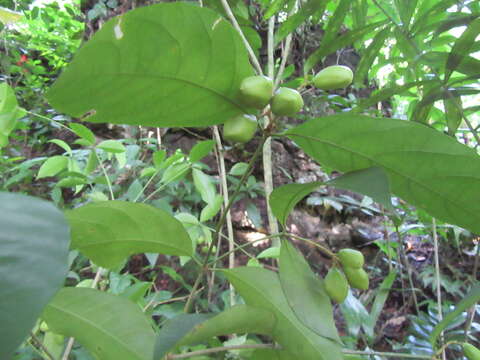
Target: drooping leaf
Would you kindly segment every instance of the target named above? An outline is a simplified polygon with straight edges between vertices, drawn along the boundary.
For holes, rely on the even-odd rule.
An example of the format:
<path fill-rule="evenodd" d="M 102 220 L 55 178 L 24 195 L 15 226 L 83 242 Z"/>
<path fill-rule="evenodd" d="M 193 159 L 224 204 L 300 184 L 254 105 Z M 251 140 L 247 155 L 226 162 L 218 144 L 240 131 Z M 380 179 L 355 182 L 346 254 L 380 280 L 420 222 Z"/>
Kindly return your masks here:
<path fill-rule="evenodd" d="M 324 184 L 323 182 L 311 182 L 313 183 L 301 184 L 287 184 L 274 189 L 270 195 L 269 199 L 269 203 L 273 213 L 283 226 L 286 226 L 286 222 L 290 213 L 299 201 L 300 201 L 306 196 Z"/>
<path fill-rule="evenodd" d="M 211 219 L 218 214 L 220 210 L 223 203 L 223 197 L 220 195 L 216 195 L 212 201 L 212 202 L 208 203 L 202 210 L 200 216 L 200 222 L 204 222 L 209 220 Z"/>
<path fill-rule="evenodd" d="M 37 175 L 37 179 L 39 179 L 56 175 L 62 171 L 67 168 L 68 162 L 68 158 L 61 155 L 56 155 L 58 156 L 49 157 L 41 166 Z"/>
<path fill-rule="evenodd" d="M 215 141 L 211 140 L 205 140 L 199 142 L 194 145 L 189 154 L 189 160 L 193 163 L 199 161 L 209 154 L 213 149 L 215 146 Z"/>
<path fill-rule="evenodd" d="M 198 169 L 194 168 L 192 171 L 193 178 L 195 187 L 200 194 L 202 198 L 202 200 L 208 204 L 214 203 L 217 194 L 215 186 L 212 177 L 206 174 Z"/>
<path fill-rule="evenodd" d="M 282 347 L 286 352 L 292 354 L 291 358 L 307 360 L 339 360 L 343 359 L 340 349 L 338 344 L 328 339 L 318 335 L 302 324 L 295 315 L 288 304 L 279 281 L 278 275 L 271 271 L 257 267 L 242 267 L 224 271 L 230 281 L 248 305 L 258 307 L 273 312 L 277 321 L 272 336 Z"/>
<path fill-rule="evenodd" d="M 197 325 L 202 323 L 212 317 L 214 314 L 181 314 L 169 320 L 161 329 L 156 338 L 153 359 L 156 360 L 160 360 L 188 333 Z"/>
<path fill-rule="evenodd" d="M 274 315 L 271 311 L 247 305 L 236 305 L 218 314 L 192 329 L 179 343 L 179 345 L 193 345 L 201 343 L 210 339 L 216 336 L 234 334 L 246 334 L 244 333 L 269 335 L 273 332 L 276 325 L 276 319 Z"/>
<path fill-rule="evenodd" d="M 456 68 L 463 60 L 463 58 L 467 57 L 470 53 L 471 48 L 480 32 L 480 17 L 471 22 L 466 29 L 462 34 L 457 40 L 454 45 L 447 59 L 445 67 L 445 79 L 448 80 L 452 73 Z"/>
<path fill-rule="evenodd" d="M 310 120 L 287 132 L 287 136 L 297 143 L 305 152 L 323 165 L 342 171 L 352 171 L 375 166 L 383 168 L 389 179 L 392 192 L 412 204 L 427 211 L 433 216 L 444 221 L 461 226 L 476 232 L 480 232 L 480 200 L 477 188 L 480 184 L 480 157 L 470 148 L 461 144 L 454 139 L 425 126 L 413 122 L 385 118 L 381 119 L 349 114 L 342 114 Z"/>
<path fill-rule="evenodd" d="M 456 97 L 452 96 L 444 99 L 445 117 L 448 129 L 449 135 L 454 136 L 456 132 L 462 121 L 462 111 L 463 107 L 461 97 Z"/>
<path fill-rule="evenodd" d="M 148 205 L 121 201 L 106 201 L 89 204 L 65 213 L 72 229 L 72 248 L 77 249 L 97 264 L 107 268 L 115 268 L 127 257 L 133 254 L 146 252 L 151 253 L 159 253 L 173 255 L 184 255 L 191 256 L 193 252 L 193 245 L 182 224 L 172 216 L 163 210 Z"/>
<path fill-rule="evenodd" d="M 162 3 L 136 9 L 108 21 L 78 52 L 73 61 L 49 91 L 48 100 L 58 110 L 80 118 L 88 113 L 87 121 L 164 127 L 169 126 L 205 126 L 222 123 L 229 118 L 248 111 L 237 100 L 239 86 L 242 79 L 252 74 L 252 69 L 244 46 L 238 34 L 226 20 L 212 10 L 184 2 Z"/>
<path fill-rule="evenodd" d="M 94 145 L 95 143 L 95 136 L 93 132 L 90 129 L 83 125 L 78 123 L 72 123 L 68 125 L 75 133 L 77 135 L 81 138 L 87 141 L 88 145 Z"/>
<path fill-rule="evenodd" d="M 0 359 L 11 359 L 12 354 L 25 338 L 43 309 L 62 285 L 67 274 L 69 241 L 70 237 L 68 225 L 62 213 L 52 204 L 36 198 L 18 194 L 0 192 L 0 324 Z"/>
<path fill-rule="evenodd" d="M 446 327 L 450 325 L 453 320 L 464 311 L 474 305 L 480 301 L 480 283 L 477 282 L 466 296 L 458 303 L 453 311 L 444 316 L 443 320 L 435 326 L 430 336 L 430 343 L 435 346 L 437 338 Z"/>
<path fill-rule="evenodd" d="M 370 197 L 375 201 L 384 206 L 386 209 L 393 210 L 393 207 L 391 203 L 391 196 L 389 182 L 387 175 L 381 168 L 377 167 L 370 168 L 349 172 L 328 182 L 327 184 L 338 188 L 350 190 Z"/>
<path fill-rule="evenodd" d="M 340 340 L 333 317 L 333 312 L 330 298 L 325 290 L 323 280 L 317 275 L 313 273 L 308 264 L 303 257 L 294 247 L 290 242 L 283 239 L 280 254 L 280 266 L 279 275 L 282 288 L 289 305 L 301 323 L 319 335 L 340 342 Z"/>
<path fill-rule="evenodd" d="M 349 335 L 355 338 L 358 337 L 363 324 L 368 320 L 369 316 L 368 312 L 364 306 L 352 293 L 352 291 L 349 291 L 348 295 L 344 302 L 340 306 L 343 316 L 347 324 L 346 327 Z"/>
<path fill-rule="evenodd" d="M 6 83 L 0 83 L 0 136 L 5 140 L 1 141 L 0 139 L 0 148 L 6 145 L 8 141 L 8 135 L 12 132 L 16 125 L 18 119 L 19 119 L 25 115 L 25 110 L 19 107 L 13 89 Z"/>
<path fill-rule="evenodd" d="M 309 71 L 319 62 L 328 55 L 333 53 L 338 50 L 346 47 L 365 37 L 365 36 L 373 31 L 379 27 L 387 23 L 387 21 L 383 20 L 348 32 L 330 40 L 330 42 L 326 43 L 322 42 L 321 46 L 313 53 L 308 57 L 305 63 L 305 71 Z"/>
<path fill-rule="evenodd" d="M 125 152 L 126 150 L 125 146 L 120 142 L 116 140 L 105 140 L 103 141 L 97 145 L 97 148 L 101 149 L 107 152 L 115 154 L 120 154 Z"/>
<path fill-rule="evenodd" d="M 89 351 L 96 359 L 107 360 L 152 360 L 155 337 L 149 320 L 136 304 L 125 298 L 93 289 L 76 287 L 78 288 L 65 288 L 60 291 L 44 310 L 42 317 L 53 331 L 66 336 L 73 337 Z"/>

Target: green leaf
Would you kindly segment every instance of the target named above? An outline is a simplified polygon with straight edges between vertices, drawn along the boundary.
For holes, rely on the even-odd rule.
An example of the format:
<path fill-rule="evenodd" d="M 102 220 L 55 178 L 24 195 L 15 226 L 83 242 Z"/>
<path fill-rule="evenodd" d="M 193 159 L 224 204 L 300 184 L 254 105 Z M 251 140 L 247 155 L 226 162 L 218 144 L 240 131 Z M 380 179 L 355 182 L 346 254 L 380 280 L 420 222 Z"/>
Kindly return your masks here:
<path fill-rule="evenodd" d="M 86 140 L 89 145 L 94 145 L 96 139 L 94 134 L 90 129 L 85 126 L 81 124 L 76 123 L 72 123 L 68 125 L 76 135 L 85 140 Z"/>
<path fill-rule="evenodd" d="M 85 347 L 96 359 L 107 360 L 152 360 L 154 345 L 154 334 L 149 320 L 136 304 L 125 298 L 93 289 L 76 287 L 78 288 L 65 288 L 60 291 L 44 310 L 42 317 L 54 332 L 67 336 L 73 337 Z"/>
<path fill-rule="evenodd" d="M 335 38 L 331 39 L 329 43 L 322 42 L 320 47 L 313 53 L 308 57 L 305 63 L 304 71 L 307 72 L 311 70 L 315 65 L 328 55 L 333 53 L 339 49 L 341 49 L 353 44 L 357 41 L 361 39 L 374 30 L 379 27 L 387 23 L 387 20 L 383 20 L 348 32 Z M 375 55 L 378 55 L 378 51 Z"/>
<path fill-rule="evenodd" d="M 462 112 L 463 106 L 462 102 L 461 97 L 454 97 L 453 95 L 450 97 L 448 97 L 443 100 L 444 104 L 445 112 L 445 117 L 448 129 L 448 134 L 455 137 L 456 132 L 462 121 Z"/>
<path fill-rule="evenodd" d="M 115 154 L 120 154 L 125 152 L 126 150 L 125 146 L 123 144 L 116 140 L 104 140 L 97 145 L 97 148 L 101 149 L 107 152 Z"/>
<path fill-rule="evenodd" d="M 430 343 L 435 346 L 437 338 L 446 327 L 458 316 L 467 309 L 473 306 L 480 301 L 480 283 L 476 282 L 473 287 L 467 295 L 458 304 L 453 311 L 444 316 L 443 320 L 435 326 L 430 336 Z"/>
<path fill-rule="evenodd" d="M 0 192 L 0 324 L 0 359 L 11 359 L 14 351 L 19 346 L 35 323 L 42 310 L 61 287 L 67 274 L 69 241 L 70 237 L 68 225 L 62 213 L 52 204 L 46 201 L 24 195 Z"/>
<path fill-rule="evenodd" d="M 223 197 L 220 195 L 216 195 L 211 203 L 208 203 L 202 210 L 200 216 L 200 222 L 204 222 L 209 220 L 216 216 L 220 210 L 223 202 Z"/>
<path fill-rule="evenodd" d="M 345 172 L 376 166 L 383 168 L 389 179 L 392 192 L 413 205 L 425 210 L 440 220 L 461 226 L 475 232 L 480 232 L 480 198 L 477 190 L 480 185 L 480 159 L 473 149 L 459 143 L 454 139 L 425 126 L 413 122 L 386 118 L 379 119 L 349 114 L 342 114 L 310 120 L 287 132 L 287 136 L 297 143 L 306 153 L 323 165 Z"/>
<path fill-rule="evenodd" d="M 272 333 L 276 325 L 276 319 L 274 315 L 271 311 L 262 309 L 247 305 L 236 305 L 218 314 L 192 329 L 179 343 L 179 345 L 195 345 L 206 341 L 216 336 L 234 334 L 244 334 L 244 333 L 268 335 Z"/>
<path fill-rule="evenodd" d="M 273 213 L 283 226 L 286 226 L 286 222 L 290 213 L 299 201 L 300 201 L 306 196 L 324 184 L 323 182 L 314 182 L 306 184 L 287 184 L 274 189 L 270 195 L 269 199 L 269 203 Z"/>
<path fill-rule="evenodd" d="M 97 265 L 111 269 L 119 265 L 130 255 L 144 252 L 174 255 L 186 255 L 191 256 L 193 252 L 193 245 L 182 224 L 168 213 L 160 209 L 144 204 L 115 201 L 106 201 L 86 205 L 71 211 L 67 211 L 66 215 L 72 229 L 72 248 L 77 249 L 97 264 Z"/>
<path fill-rule="evenodd" d="M 362 85 L 370 70 L 375 60 L 378 56 L 381 49 L 384 45 L 386 40 L 391 34 L 391 27 L 386 27 L 386 28 L 378 32 L 375 36 L 370 44 L 362 55 L 359 63 L 355 71 L 354 76 L 354 83 L 357 85 Z"/>
<path fill-rule="evenodd" d="M 201 170 L 193 168 L 192 173 L 195 187 L 200 194 L 202 198 L 202 200 L 208 204 L 213 204 L 216 200 L 217 192 L 212 178 L 208 175 L 204 173 Z"/>
<path fill-rule="evenodd" d="M 229 174 L 235 176 L 242 176 L 248 169 L 248 164 L 243 162 L 237 162 L 239 163 L 235 163 L 235 165 L 230 169 Z"/>
<path fill-rule="evenodd" d="M 334 321 L 331 302 L 329 297 L 325 290 L 323 280 L 317 275 L 313 273 L 308 264 L 303 257 L 294 247 L 290 242 L 283 240 L 281 246 L 279 275 L 282 288 L 289 305 L 301 323 L 319 335 L 341 343 Z"/>
<path fill-rule="evenodd" d="M 291 33 L 311 16 L 315 14 L 321 15 L 324 12 L 327 1 L 307 0 L 303 5 L 298 12 L 290 16 L 282 23 L 280 27 L 275 34 L 275 44 L 277 44 L 284 39 L 287 35 Z"/>
<path fill-rule="evenodd" d="M 460 63 L 456 66 L 455 71 L 463 74 L 469 76 L 478 77 L 480 73 L 480 60 L 477 59 L 470 56 L 465 56 Z M 443 64 L 447 61 L 448 55 L 447 53 L 437 52 L 428 52 L 419 57 L 418 61 L 421 63 L 425 63 L 434 68 L 439 66 L 439 64 Z"/>
<path fill-rule="evenodd" d="M 189 332 L 197 325 L 202 323 L 211 317 L 212 317 L 212 314 L 180 314 L 167 322 L 161 329 L 156 338 L 153 359 L 156 360 L 161 360 L 167 353 L 170 350 Z"/>
<path fill-rule="evenodd" d="M 469 55 L 471 48 L 480 32 L 480 17 L 470 23 L 466 29 L 462 34 L 457 40 L 448 56 L 447 61 L 445 67 L 445 80 L 448 80 L 452 73 L 460 63 L 462 63 L 463 59 Z"/>
<path fill-rule="evenodd" d="M 229 270 L 223 270 L 229 280 L 248 305 L 256 307 L 273 312 L 277 321 L 272 337 L 281 345 L 283 349 L 292 355 L 292 358 L 306 360 L 339 360 L 343 359 L 338 344 L 328 339 L 318 335 L 301 323 L 290 308 L 284 294 L 277 274 L 271 271 L 257 267 L 242 267 Z"/>
<path fill-rule="evenodd" d="M 337 35 L 344 21 L 346 15 L 349 11 L 351 4 L 351 0 L 340 0 L 340 1 L 335 11 L 329 18 L 320 46 L 307 60 L 304 67 L 304 73 L 308 73 L 314 66 L 318 62 L 325 56 L 334 51 L 335 51 L 335 44 L 333 48 L 331 44 L 334 44 L 337 38 Z M 343 43 L 346 38 L 342 38 L 342 45 Z M 364 35 L 362 32 L 362 36 Z"/>
<path fill-rule="evenodd" d="M 351 289 L 348 295 L 344 302 L 340 306 L 343 316 L 347 324 L 346 327 L 349 335 L 355 338 L 359 337 L 360 330 L 363 324 L 368 320 L 369 316 L 368 312 L 363 305 L 358 299 L 353 296 Z"/>
<path fill-rule="evenodd" d="M 0 143 L 0 146 L 6 146 L 8 139 L 8 135 L 12 132 L 16 125 L 18 120 L 26 114 L 25 110 L 19 107 L 13 89 L 6 83 L 0 83 L 0 135 L 5 138 L 4 142 Z"/>
<path fill-rule="evenodd" d="M 379 317 L 382 311 L 389 294 L 394 281 L 395 281 L 397 274 L 395 270 L 392 270 L 384 279 L 379 287 L 373 304 L 368 317 L 363 323 L 362 326 L 366 334 L 372 342 L 375 338 L 374 330 Z"/>
<path fill-rule="evenodd" d="M 266 10 L 264 14 L 264 19 L 267 20 L 278 12 L 286 7 L 290 8 L 294 4 L 295 0 L 272 0 L 269 6 Z"/>
<path fill-rule="evenodd" d="M 59 139 L 53 139 L 48 141 L 48 142 L 53 143 L 62 148 L 65 152 L 71 156 L 72 154 L 72 150 L 70 146 L 64 141 Z"/>
<path fill-rule="evenodd" d="M 378 203 L 384 206 L 385 208 L 393 211 L 394 209 L 391 203 L 391 195 L 388 177 L 381 167 L 373 167 L 371 168 L 363 169 L 349 172 L 326 183 L 327 184 L 338 188 L 350 190 L 364 195 L 368 196 Z"/>
<path fill-rule="evenodd" d="M 54 176 L 62 171 L 67 168 L 68 162 L 68 158 L 64 156 L 59 155 L 57 156 L 49 157 L 41 166 L 37 175 L 37 179 Z"/>
<path fill-rule="evenodd" d="M 79 50 L 74 59 L 50 90 L 47 97 L 55 109 L 75 117 L 81 117 L 88 113 L 87 121 L 162 127 L 173 126 L 207 126 L 222 123 L 229 118 L 250 111 L 238 102 L 237 97 L 241 80 L 253 73 L 245 48 L 238 34 L 228 21 L 212 10 L 184 2 L 157 4 L 136 9 L 110 20 Z"/>
<path fill-rule="evenodd" d="M 190 151 L 189 156 L 189 160 L 193 163 L 199 161 L 209 154 L 214 148 L 215 146 L 215 141 L 211 140 L 206 140 L 198 142 L 197 142 Z"/>

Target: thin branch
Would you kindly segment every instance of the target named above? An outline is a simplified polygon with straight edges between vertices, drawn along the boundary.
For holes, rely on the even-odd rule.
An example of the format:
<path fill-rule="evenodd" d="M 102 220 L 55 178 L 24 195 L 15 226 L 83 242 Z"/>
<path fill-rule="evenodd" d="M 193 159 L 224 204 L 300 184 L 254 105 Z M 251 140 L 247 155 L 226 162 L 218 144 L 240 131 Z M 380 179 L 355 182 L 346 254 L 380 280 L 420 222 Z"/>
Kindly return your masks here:
<path fill-rule="evenodd" d="M 242 349 L 279 349 L 278 345 L 272 344 L 243 344 L 241 345 L 225 346 L 195 351 L 190 352 L 182 354 L 173 354 L 165 356 L 165 360 L 183 359 L 191 357 L 204 355 L 219 352 Z"/>
<path fill-rule="evenodd" d="M 230 21 L 236 30 L 239 34 L 244 44 L 249 55 L 250 59 L 256 70 L 259 75 L 264 75 L 260 64 L 251 46 L 246 38 L 233 13 L 229 5 L 227 0 L 221 0 L 222 5 Z"/>
<path fill-rule="evenodd" d="M 229 202 L 228 186 L 227 181 L 225 164 L 224 155 L 224 149 L 221 140 L 218 127 L 214 125 L 213 130 L 218 152 L 218 157 L 220 168 L 220 176 L 223 198 L 224 202 L 224 211 L 226 211 L 226 219 L 228 239 L 229 259 L 229 269 L 235 268 L 235 255 L 233 251 L 234 247 L 235 247 L 231 214 L 230 210 L 225 210 L 228 206 Z M 230 283 L 230 304 L 231 306 L 235 305 L 235 293 L 232 285 Z M 221 234 L 221 228 L 220 231 Z"/>
<path fill-rule="evenodd" d="M 38 346 L 40 350 L 42 350 L 45 355 L 46 356 L 51 360 L 55 360 L 54 356 L 49 352 L 49 351 L 37 337 L 33 332 L 30 332 L 30 336 L 32 341 Z"/>
<path fill-rule="evenodd" d="M 342 353 L 346 354 L 357 355 L 375 356 L 388 357 L 399 358 L 420 359 L 427 359 L 432 360 L 432 356 L 426 355 L 421 355 L 402 353 L 388 352 L 366 351 L 358 351 L 352 350 L 342 349 Z"/>

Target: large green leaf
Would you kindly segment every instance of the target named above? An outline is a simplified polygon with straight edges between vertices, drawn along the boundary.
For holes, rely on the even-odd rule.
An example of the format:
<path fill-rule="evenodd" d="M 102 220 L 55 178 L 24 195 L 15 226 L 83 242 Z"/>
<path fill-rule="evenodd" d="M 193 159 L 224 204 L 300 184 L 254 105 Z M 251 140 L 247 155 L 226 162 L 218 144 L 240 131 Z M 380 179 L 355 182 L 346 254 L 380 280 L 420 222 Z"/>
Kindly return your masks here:
<path fill-rule="evenodd" d="M 288 303 L 300 322 L 316 333 L 324 337 L 340 342 L 340 339 L 334 321 L 332 308 L 330 299 L 325 290 L 323 280 L 317 275 L 313 273 L 308 264 L 303 257 L 294 247 L 290 242 L 283 239 L 280 254 L 280 268 L 279 275 L 282 288 Z"/>
<path fill-rule="evenodd" d="M 63 288 L 47 306 L 41 316 L 55 333 L 76 338 L 97 360 L 149 360 L 153 359 L 154 339 L 154 333 L 149 320 L 137 305 L 126 298 L 88 288 Z"/>
<path fill-rule="evenodd" d="M 9 134 L 15 127 L 18 119 L 25 115 L 25 110 L 19 107 L 13 89 L 6 83 L 0 83 L 0 88 L 0 147 L 7 145 L 7 139 Z"/>
<path fill-rule="evenodd" d="M 306 196 L 324 184 L 323 182 L 311 182 L 313 183 L 301 184 L 287 184 L 274 189 L 269 197 L 269 203 L 273 213 L 283 226 L 286 226 L 286 222 L 289 215 L 298 202 L 302 200 Z"/>
<path fill-rule="evenodd" d="M 0 333 L 0 359 L 10 359 L 13 352 L 20 344 L 34 324 L 43 309 L 63 284 L 67 271 L 68 250 L 70 237 L 67 223 L 62 213 L 52 204 L 40 199 L 22 195 L 2 192 L 0 196 Z"/>
<path fill-rule="evenodd" d="M 391 189 L 393 193 L 414 205 L 425 210 L 435 217 L 447 222 L 461 226 L 476 232 L 480 232 L 480 194 L 478 190 L 480 183 L 480 159 L 473 149 L 459 143 L 454 139 L 425 126 L 413 122 L 385 118 L 381 119 L 349 114 L 342 114 L 310 120 L 287 132 L 288 137 L 295 141 L 306 153 L 324 165 L 345 172 L 376 166 L 383 168 L 389 178 Z"/>
<path fill-rule="evenodd" d="M 180 222 L 163 210 L 148 205 L 121 201 L 106 201 L 89 204 L 65 213 L 72 229 L 72 248 L 79 250 L 97 264 L 107 268 L 115 268 L 127 257 L 133 254 L 146 252 L 151 253 L 159 253 L 173 255 L 184 255 L 191 256 L 193 252 L 193 247 L 190 237 Z"/>
<path fill-rule="evenodd" d="M 275 340 L 281 345 L 284 350 L 293 355 L 291 358 L 306 360 L 341 360 L 342 358 L 339 345 L 328 339 L 318 335 L 301 323 L 291 309 L 284 294 L 277 274 L 271 271 L 262 268 L 254 267 L 242 267 L 224 271 L 230 281 L 248 305 L 258 307 L 273 312 L 277 320 L 276 326 L 272 335 Z"/>
<path fill-rule="evenodd" d="M 154 126 L 205 126 L 222 123 L 228 118 L 248 111 L 237 100 L 239 86 L 242 79 L 252 74 L 252 69 L 244 46 L 235 30 L 223 17 L 209 9 L 186 3 L 163 3 L 135 9 L 104 24 L 94 37 L 79 50 L 70 66 L 63 73 L 48 93 L 49 102 L 58 110 L 79 118 L 88 113 L 87 121 Z"/>

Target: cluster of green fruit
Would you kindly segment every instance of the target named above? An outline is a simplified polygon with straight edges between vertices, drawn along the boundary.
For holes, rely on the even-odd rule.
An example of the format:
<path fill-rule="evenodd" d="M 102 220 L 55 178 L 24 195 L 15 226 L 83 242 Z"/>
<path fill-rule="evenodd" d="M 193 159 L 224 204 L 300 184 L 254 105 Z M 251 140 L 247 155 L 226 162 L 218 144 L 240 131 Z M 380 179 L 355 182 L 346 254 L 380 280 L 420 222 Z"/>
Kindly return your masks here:
<path fill-rule="evenodd" d="M 463 343 L 463 350 L 465 357 L 467 357 L 468 360 L 480 360 L 480 350 L 474 346 L 468 343 Z"/>
<path fill-rule="evenodd" d="M 239 91 L 240 101 L 246 106 L 250 108 L 263 109 L 269 104 L 272 113 L 277 116 L 292 116 L 300 111 L 304 104 L 302 96 L 297 90 L 285 87 L 281 87 L 273 93 L 274 88 L 272 79 L 265 76 L 251 76 L 244 79 L 241 83 Z M 224 123 L 223 134 L 225 139 L 234 142 L 245 143 L 252 139 L 257 129 L 257 118 L 253 115 L 242 114 L 228 120 Z M 333 65 L 321 70 L 312 80 L 313 85 L 319 89 L 330 90 L 343 88 L 349 85 L 353 79 L 353 73 L 348 67 L 339 65 Z"/>
<path fill-rule="evenodd" d="M 273 81 L 269 78 L 265 76 L 252 76 L 246 78 L 241 82 L 239 94 L 241 102 L 246 106 L 251 108 L 262 109 L 270 103 L 272 113 L 279 116 L 291 116 L 300 111 L 303 106 L 303 100 L 299 92 L 291 88 L 281 87 L 273 94 Z M 244 143 L 248 141 L 254 136 L 257 126 L 257 120 L 255 116 L 243 114 L 227 120 L 224 124 L 223 132 L 224 138 L 230 141 Z"/>
<path fill-rule="evenodd" d="M 342 268 L 342 271 L 336 266 L 332 267 L 327 274 L 324 280 L 325 289 L 329 297 L 334 301 L 338 303 L 342 303 L 348 295 L 349 286 L 362 290 L 367 290 L 369 286 L 369 280 L 368 275 L 363 268 L 364 262 L 364 255 L 359 251 L 351 249 L 343 249 L 338 252 L 337 256 Z"/>

